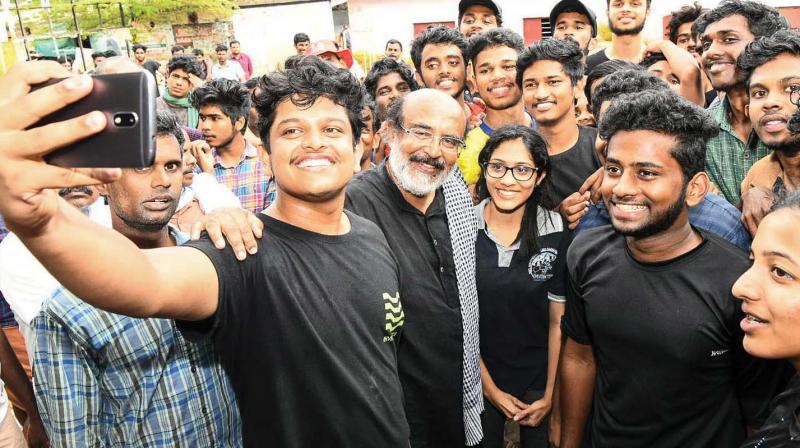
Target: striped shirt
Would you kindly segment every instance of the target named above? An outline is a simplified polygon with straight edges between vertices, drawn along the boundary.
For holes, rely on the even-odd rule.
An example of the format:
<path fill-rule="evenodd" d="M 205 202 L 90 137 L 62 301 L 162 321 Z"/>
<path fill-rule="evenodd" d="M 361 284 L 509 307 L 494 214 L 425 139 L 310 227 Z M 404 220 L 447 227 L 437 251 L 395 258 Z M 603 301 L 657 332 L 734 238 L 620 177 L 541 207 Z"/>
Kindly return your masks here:
<path fill-rule="evenodd" d="M 708 141 L 706 156 L 706 170 L 711 181 L 718 186 L 722 195 L 731 203 L 735 205 L 740 201 L 741 193 L 740 185 L 750 169 L 756 162 L 770 153 L 768 149 L 752 131 L 746 144 L 737 135 L 728 118 L 730 110 L 730 104 L 727 97 L 707 110 L 713 116 L 720 126 L 720 133 Z"/>
<path fill-rule="evenodd" d="M 219 183 L 231 190 L 239 199 L 243 208 L 257 214 L 269 206 L 274 199 L 275 193 L 274 187 L 271 188 L 271 179 L 267 174 L 262 161 L 258 156 L 257 148 L 245 140 L 245 150 L 238 164 L 232 167 L 225 167 L 216 149 L 213 150 L 214 160 L 214 174 Z"/>
<path fill-rule="evenodd" d="M 130 447 L 242 447 L 240 417 L 233 389 L 211 344 L 188 342 L 176 328 L 174 321 L 165 319 L 137 319 L 100 310 L 87 304 L 63 288 L 58 288 L 43 305 L 41 314 L 34 321 L 36 346 L 34 352 L 35 392 L 40 414 L 53 446 L 68 447 L 124 446 Z"/>

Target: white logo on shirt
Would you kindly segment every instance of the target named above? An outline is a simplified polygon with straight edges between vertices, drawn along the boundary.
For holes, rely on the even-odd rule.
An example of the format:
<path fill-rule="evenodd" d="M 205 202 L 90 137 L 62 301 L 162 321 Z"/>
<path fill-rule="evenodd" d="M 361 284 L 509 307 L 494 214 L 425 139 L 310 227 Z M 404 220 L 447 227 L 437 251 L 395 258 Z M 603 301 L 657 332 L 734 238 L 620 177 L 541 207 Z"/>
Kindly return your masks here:
<path fill-rule="evenodd" d="M 553 277 L 553 263 L 556 259 L 558 254 L 557 250 L 550 248 L 544 248 L 536 255 L 532 257 L 529 263 L 528 270 L 534 281 L 539 282 L 543 282 L 548 280 Z"/>
<path fill-rule="evenodd" d="M 716 357 L 724 354 L 728 352 L 730 350 L 728 349 L 722 349 L 720 350 L 712 350 L 711 353 L 710 357 Z"/>

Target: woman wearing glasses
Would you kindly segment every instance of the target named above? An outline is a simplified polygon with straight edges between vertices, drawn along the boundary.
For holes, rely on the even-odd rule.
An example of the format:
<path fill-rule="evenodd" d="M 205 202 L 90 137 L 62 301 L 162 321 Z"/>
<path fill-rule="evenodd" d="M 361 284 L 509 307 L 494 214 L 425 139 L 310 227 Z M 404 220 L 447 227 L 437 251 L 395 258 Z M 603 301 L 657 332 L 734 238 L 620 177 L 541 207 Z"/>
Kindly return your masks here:
<path fill-rule="evenodd" d="M 550 169 L 546 143 L 539 134 L 528 127 L 515 125 L 496 129 L 478 157 L 482 170 L 475 192 L 482 201 L 476 206 L 479 229 L 476 245 L 477 282 L 480 310 L 481 372 L 486 408 L 483 416 L 484 448 L 502 447 L 505 420 L 513 419 L 521 425 L 520 437 L 523 448 L 548 447 L 547 418 L 551 407 L 561 336 L 559 324 L 564 310 L 566 271 L 565 257 L 570 240 L 569 232 L 558 214 L 540 207 L 543 192 L 542 183 Z"/>
<path fill-rule="evenodd" d="M 743 341 L 745 350 L 753 356 L 770 359 L 787 359 L 800 373 L 800 241 L 797 237 L 797 227 L 800 222 L 800 193 L 793 193 L 776 206 L 764 219 L 759 226 L 752 244 L 751 257 L 753 261 L 751 268 L 742 275 L 733 286 L 733 294 L 742 301 L 742 308 L 746 316 L 740 324 L 745 334 Z M 795 375 L 784 392 L 776 397 L 771 405 L 772 413 L 760 430 L 742 446 L 750 448 L 800 447 L 800 376 Z"/>

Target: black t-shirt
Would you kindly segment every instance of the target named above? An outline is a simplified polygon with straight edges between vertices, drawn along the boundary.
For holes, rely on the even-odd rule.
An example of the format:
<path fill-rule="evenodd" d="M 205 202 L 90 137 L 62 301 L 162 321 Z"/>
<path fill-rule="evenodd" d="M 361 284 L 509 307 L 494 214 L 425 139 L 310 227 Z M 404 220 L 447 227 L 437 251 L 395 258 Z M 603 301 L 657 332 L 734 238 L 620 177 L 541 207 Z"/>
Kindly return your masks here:
<path fill-rule="evenodd" d="M 771 406 L 773 410 L 763 427 L 758 431 L 743 444 L 741 448 L 779 448 L 800 447 L 800 376 L 795 375 L 786 391 L 777 396 Z"/>
<path fill-rule="evenodd" d="M 561 325 L 564 334 L 578 343 L 592 345 L 597 369 L 594 400 L 592 442 L 595 447 L 734 447 L 741 443 L 745 435 L 745 419 L 752 423 L 762 416 L 774 391 L 780 370 L 747 355 L 742 348 L 741 307 L 731 294 L 731 286 L 749 266 L 749 260 L 739 249 L 714 235 L 700 232 L 705 241 L 693 250 L 668 262 L 649 264 L 638 263 L 630 254 L 624 237 L 607 225 L 583 232 L 576 237 L 567 254 L 569 278 L 566 313 Z"/>
<path fill-rule="evenodd" d="M 519 398 L 528 390 L 544 390 L 546 386 L 548 357 L 549 305 L 551 301 L 563 303 L 565 299 L 566 273 L 566 254 L 570 241 L 570 233 L 557 213 L 539 208 L 538 216 L 539 238 L 539 248 L 534 254 L 523 257 L 518 248 L 519 244 L 500 249 L 487 231 L 482 218 L 483 207 L 479 206 L 479 230 L 476 245 L 476 277 L 480 311 L 480 340 L 481 356 L 495 384 L 502 390 Z"/>
<path fill-rule="evenodd" d="M 588 75 L 596 66 L 602 63 L 606 62 L 610 60 L 606 54 L 606 50 L 601 50 L 589 55 L 586 59 L 586 69 L 585 73 Z"/>
<path fill-rule="evenodd" d="M 442 190 L 438 190 L 433 202 L 424 215 L 409 204 L 389 176 L 384 163 L 377 167 L 360 173 L 348 184 L 346 205 L 347 209 L 374 222 L 382 229 L 398 261 L 403 305 L 406 317 L 402 338 L 398 345 L 398 369 L 405 399 L 405 409 L 411 432 L 411 447 L 440 447 L 463 446 L 465 442 L 463 415 L 463 329 L 452 247 Z"/>
<path fill-rule="evenodd" d="M 265 225 L 264 236 L 258 241 L 258 255 L 249 257 L 243 262 L 237 261 L 228 245 L 225 251 L 216 250 L 208 238 L 186 244 L 200 250 L 210 258 L 216 268 L 219 280 L 219 304 L 214 317 L 201 323 L 180 322 L 179 326 L 186 334 L 212 338 L 235 389 L 243 424 L 244 446 L 309 447 L 408 447 L 409 432 L 403 411 L 402 391 L 397 372 L 395 339 L 403 321 L 397 264 L 380 230 L 373 223 L 347 212 L 352 228 L 346 235 L 328 236 L 310 232 L 261 214 L 257 215 Z"/>
<path fill-rule="evenodd" d="M 595 148 L 595 142 L 597 135 L 597 128 L 579 126 L 579 137 L 575 145 L 568 150 L 550 157 L 551 168 L 545 184 L 548 191 L 548 199 L 542 202 L 544 206 L 550 209 L 554 209 L 568 196 L 578 191 L 583 182 L 601 166 L 601 160 Z"/>

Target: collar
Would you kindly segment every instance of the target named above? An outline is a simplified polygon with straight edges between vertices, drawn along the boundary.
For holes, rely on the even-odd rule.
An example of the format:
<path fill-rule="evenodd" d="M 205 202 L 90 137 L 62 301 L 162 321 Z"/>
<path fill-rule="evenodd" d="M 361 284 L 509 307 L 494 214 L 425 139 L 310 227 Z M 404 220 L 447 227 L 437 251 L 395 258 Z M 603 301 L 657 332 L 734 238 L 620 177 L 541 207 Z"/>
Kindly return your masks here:
<path fill-rule="evenodd" d="M 517 251 L 520 247 L 520 241 L 518 240 L 508 247 L 499 242 L 493 235 L 485 222 L 484 213 L 486 207 L 489 203 L 491 199 L 488 197 L 475 206 L 478 229 L 484 231 L 488 238 L 496 244 L 500 250 L 500 248 L 506 251 Z"/>
<path fill-rule="evenodd" d="M 482 131 L 488 136 L 491 136 L 494 130 L 487 124 L 486 120 L 482 120 L 479 126 Z M 526 109 L 524 112 L 530 118 L 531 122 L 531 129 L 537 130 L 537 125 L 535 119 L 530 115 Z"/>
<path fill-rule="evenodd" d="M 242 164 L 245 160 L 258 157 L 258 151 L 256 147 L 251 144 L 246 138 L 245 141 L 245 149 L 237 165 L 238 166 Z M 214 157 L 214 166 L 220 166 L 226 168 L 234 168 L 232 167 L 225 167 L 222 162 L 222 160 L 218 153 L 216 148 L 212 149 L 212 153 Z"/>

